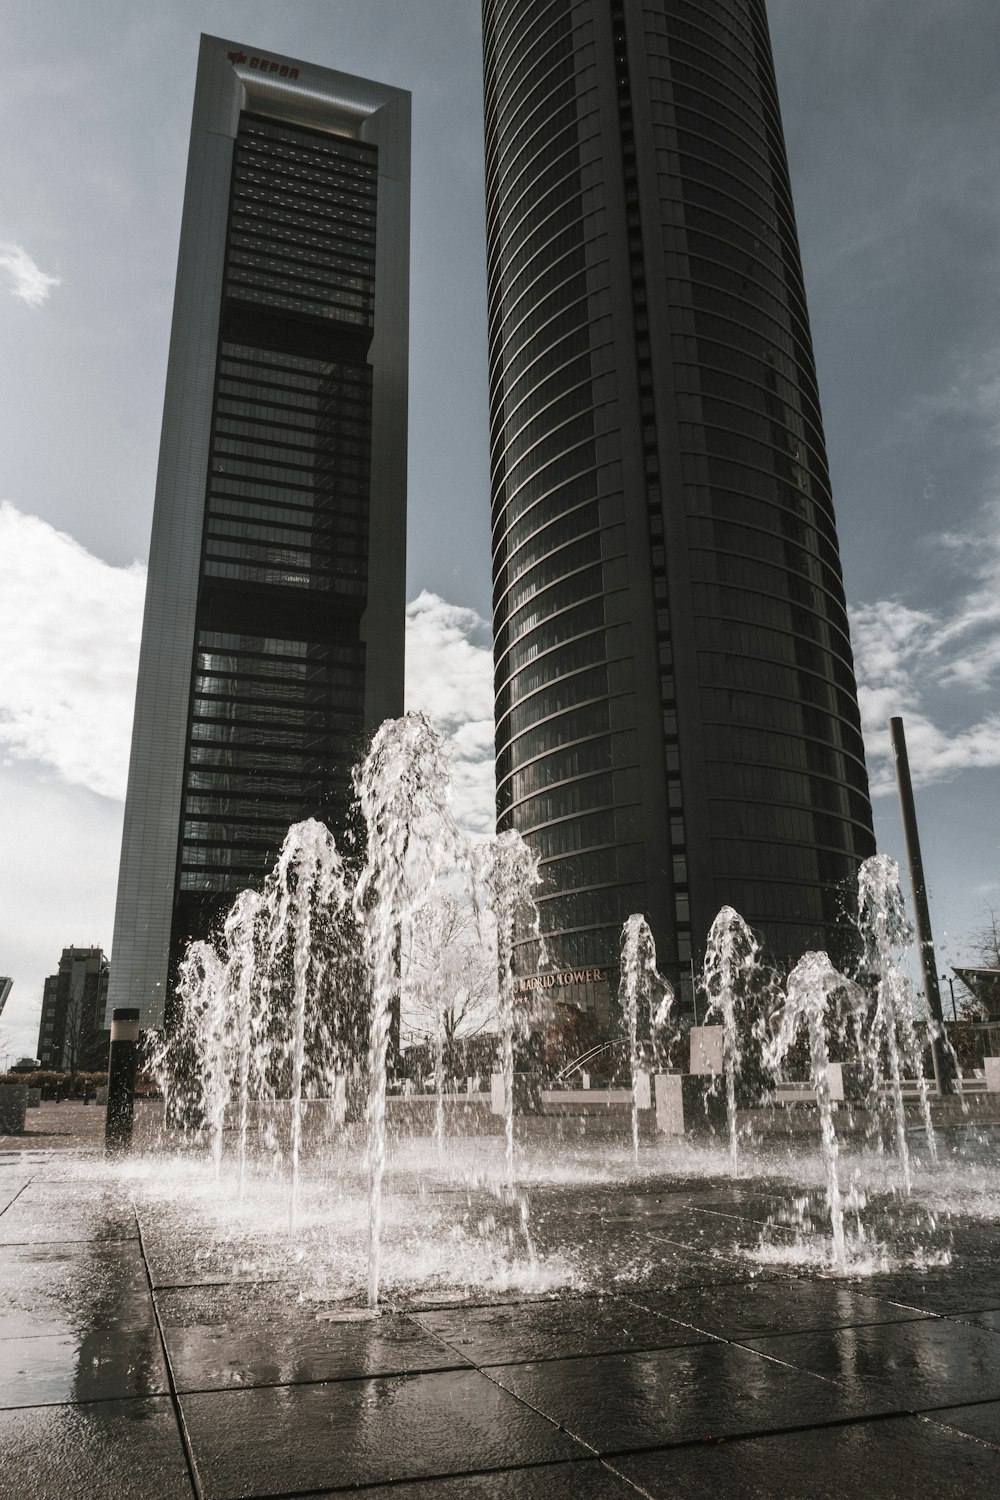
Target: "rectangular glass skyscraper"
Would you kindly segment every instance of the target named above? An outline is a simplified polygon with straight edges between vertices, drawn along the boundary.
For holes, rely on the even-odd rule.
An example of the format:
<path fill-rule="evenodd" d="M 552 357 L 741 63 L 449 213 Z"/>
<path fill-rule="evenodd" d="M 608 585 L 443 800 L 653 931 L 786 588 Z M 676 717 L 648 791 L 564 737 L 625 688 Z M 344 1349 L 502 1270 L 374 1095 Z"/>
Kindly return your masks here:
<path fill-rule="evenodd" d="M 191 936 L 200 936 L 240 889 L 260 883 L 290 823 L 314 815 L 343 832 L 351 770 L 368 732 L 402 711 L 408 324 L 409 94 L 386 86 L 205 35 L 201 40 L 174 307 L 115 926 L 109 1006 L 140 1006 L 143 1026 L 162 1024 L 170 969 Z"/>
<path fill-rule="evenodd" d="M 565 998 L 607 1020 L 624 918 L 642 911 L 652 925 L 663 970 L 678 978 L 690 973 L 718 909 L 729 903 L 750 921 L 777 962 L 835 942 L 844 885 L 875 847 L 856 688 L 813 359 L 764 0 L 484 0 L 498 806 L 500 828 L 515 826 L 543 856 L 542 926 Z M 517 963 L 526 978 L 537 969 L 536 945 L 525 939 Z"/>

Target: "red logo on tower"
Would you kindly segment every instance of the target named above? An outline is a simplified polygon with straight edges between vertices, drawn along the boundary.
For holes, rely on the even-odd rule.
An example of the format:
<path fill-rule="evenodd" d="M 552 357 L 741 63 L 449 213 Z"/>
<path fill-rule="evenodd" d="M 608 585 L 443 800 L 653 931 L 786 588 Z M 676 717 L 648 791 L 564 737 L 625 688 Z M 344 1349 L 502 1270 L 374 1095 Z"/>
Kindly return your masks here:
<path fill-rule="evenodd" d="M 273 74 L 283 78 L 298 79 L 300 69 L 273 61 L 265 57 L 251 56 L 242 51 L 232 51 L 227 54 L 227 59 L 234 64 L 246 65 L 263 73 Z"/>

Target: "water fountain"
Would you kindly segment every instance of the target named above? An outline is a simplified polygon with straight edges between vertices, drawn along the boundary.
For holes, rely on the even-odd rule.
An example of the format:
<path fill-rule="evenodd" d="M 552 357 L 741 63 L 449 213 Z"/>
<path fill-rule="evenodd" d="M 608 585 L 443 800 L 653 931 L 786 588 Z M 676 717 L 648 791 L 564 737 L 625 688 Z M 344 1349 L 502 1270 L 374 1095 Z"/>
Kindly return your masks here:
<path fill-rule="evenodd" d="M 222 995 L 232 996 L 232 1017 L 235 1031 L 236 1081 L 238 1100 L 238 1195 L 242 1200 L 245 1190 L 249 1114 L 252 1086 L 259 1071 L 261 1031 L 264 1013 L 262 1002 L 259 966 L 259 949 L 264 902 L 259 893 L 248 890 L 239 895 L 225 920 L 224 941 L 227 959 L 221 978 Z M 217 1162 L 221 1164 L 221 1134 Z M 224 1119 L 225 1100 L 220 1113 Z"/>
<path fill-rule="evenodd" d="M 912 1171 L 906 1133 L 903 1080 L 906 1070 L 915 1078 L 930 1156 L 937 1156 L 927 1085 L 923 1074 L 922 1051 L 916 1036 L 909 982 L 895 958 L 912 942 L 912 930 L 907 920 L 896 861 L 882 854 L 865 859 L 858 874 L 859 928 L 864 946 L 862 969 L 875 978 L 875 1000 L 866 1035 L 859 1030 L 856 1040 L 868 1074 L 868 1106 L 871 1121 L 877 1126 L 884 1108 L 886 1066 L 903 1192 L 911 1193 Z"/>
<path fill-rule="evenodd" d="M 477 853 L 476 883 L 483 893 L 483 903 L 492 915 L 496 927 L 499 985 L 498 1009 L 500 1068 L 503 1081 L 504 1101 L 506 1179 L 509 1190 L 514 1188 L 514 1052 L 517 1029 L 528 1024 L 528 1011 L 517 1012 L 514 998 L 513 956 L 515 936 L 519 929 L 539 943 L 538 968 L 544 967 L 547 961 L 533 892 L 541 880 L 538 855 L 528 846 L 518 832 L 510 829 L 486 843 Z"/>
<path fill-rule="evenodd" d="M 180 965 L 177 988 L 181 1021 L 173 1036 L 164 1039 L 151 1061 L 155 1071 L 169 1066 L 171 1076 L 168 1097 L 172 1096 L 173 1116 L 180 1123 L 207 1127 L 216 1181 L 221 1175 L 225 1114 L 229 1098 L 231 1078 L 231 1051 L 229 1045 L 227 992 L 225 982 L 225 964 L 211 944 L 204 942 L 191 943 Z"/>
<path fill-rule="evenodd" d="M 831 1220 L 833 1266 L 843 1273 L 847 1265 L 843 1206 L 837 1163 L 839 1148 L 834 1124 L 829 1075 L 829 1055 L 827 1041 L 827 1026 L 838 1000 L 854 990 L 852 982 L 834 968 L 825 952 L 806 953 L 788 975 L 784 1005 L 778 1015 L 776 1031 L 764 1046 L 765 1063 L 777 1074 L 802 1028 L 807 1029 L 811 1079 L 816 1098 L 820 1122 L 821 1149 L 826 1181 L 826 1197 Z"/>
<path fill-rule="evenodd" d="M 723 1030 L 723 1077 L 725 1082 L 731 1175 L 736 1178 L 739 1169 L 738 1148 L 737 1089 L 744 1066 L 745 1033 L 752 1033 L 752 1024 L 749 1018 L 752 1000 L 760 998 L 756 993 L 761 972 L 758 943 L 743 918 L 732 907 L 724 906 L 717 915 L 708 934 L 701 986 L 708 1002 L 704 1021 L 708 1026 L 717 1016 Z"/>
<path fill-rule="evenodd" d="M 633 1159 L 638 1165 L 639 1145 L 639 1079 L 643 1061 L 639 1035 L 639 1006 L 641 1000 L 646 1008 L 651 1050 L 655 1055 L 659 1050 L 658 1041 L 667 1029 L 674 997 L 671 987 L 657 971 L 655 941 L 644 915 L 636 913 L 627 919 L 622 929 L 619 998 L 628 1033 L 632 1096 L 631 1115 Z"/>
<path fill-rule="evenodd" d="M 329 1063 L 336 1053 L 327 1030 L 331 1018 L 336 1017 L 336 1003 L 324 1005 L 328 967 L 334 967 L 345 946 L 342 930 L 344 914 L 349 902 L 349 890 L 343 861 L 330 831 L 314 818 L 292 826 L 284 841 L 276 866 L 266 883 L 263 901 L 267 927 L 267 964 L 265 984 L 269 1015 L 290 1014 L 291 1024 L 283 1027 L 283 1052 L 291 1070 L 290 1095 L 290 1160 L 291 1164 L 290 1223 L 294 1227 L 298 1204 L 306 1057 Z M 249 969 L 253 959 L 247 957 L 244 968 Z M 307 1027 L 312 1033 L 307 1047 Z"/>
<path fill-rule="evenodd" d="M 532 941 L 546 964 L 534 896 L 539 880 L 538 857 L 514 831 L 485 842 L 472 858 L 454 830 L 445 748 L 425 718 L 409 716 L 382 727 L 354 780 L 366 836 L 359 870 L 350 870 L 328 831 L 313 821 L 293 827 L 262 892 L 240 894 L 214 942 L 192 943 L 180 973 L 181 1018 L 173 1039 L 187 1083 L 174 1091 L 187 1126 L 200 1125 L 216 1197 L 253 1221 L 264 1199 L 283 1203 L 283 1226 L 298 1254 L 313 1234 L 320 1261 L 363 1263 L 362 1223 L 367 1228 L 367 1305 L 378 1307 L 387 1233 L 393 1288 L 409 1276 L 437 1277 L 439 1263 L 469 1266 L 449 1276 L 517 1276 L 533 1287 L 574 1280 L 583 1256 L 596 1268 L 603 1252 L 600 1232 L 570 1253 L 551 1242 L 552 1194 L 558 1184 L 601 1184 L 605 1196 L 625 1180 L 640 1194 L 646 1177 L 769 1174 L 777 1185 L 792 1176 L 803 1232 L 809 1233 L 810 1182 L 820 1170 L 830 1219 L 833 1267 L 856 1271 L 859 1247 L 848 1249 L 845 1219 L 853 1197 L 842 1189 L 838 1156 L 854 1147 L 838 1137 L 830 1085 L 830 1043 L 880 1073 L 867 1103 L 878 1112 L 891 1100 L 903 1184 L 915 1192 L 901 1108 L 903 1075 L 920 1069 L 908 991 L 897 981 L 905 921 L 892 862 L 869 862 L 862 873 L 861 902 L 871 999 L 834 969 L 825 954 L 808 954 L 792 971 L 772 1035 L 762 1036 L 770 982 L 752 933 L 737 912 L 725 907 L 712 927 L 704 974 L 708 1015 L 721 1026 L 728 1135 L 724 1159 L 712 1144 L 659 1138 L 638 1153 L 640 1076 L 649 1057 L 656 1062 L 671 1019 L 672 994 L 657 971 L 652 934 L 639 913 L 622 930 L 619 996 L 632 1079 L 628 1150 L 608 1138 L 600 1147 L 550 1122 L 528 1132 L 515 1177 L 514 1117 L 519 1098 L 515 1062 L 520 1033 L 548 1017 L 515 1001 L 515 944 Z M 496 939 L 497 1049 L 503 1088 L 502 1134 L 492 1136 L 485 1104 L 463 1103 L 462 1112 L 484 1133 L 452 1137 L 445 1152 L 443 1010 L 457 957 L 443 941 L 427 961 L 426 998 L 432 1011 L 436 1090 L 433 1131 L 420 1131 L 417 1101 L 388 1099 L 389 1032 L 402 981 L 400 960 L 442 899 L 463 902 L 455 864 L 471 865 L 481 934 Z M 795 1112 L 798 1141 L 816 1140 L 810 1117 L 818 1122 L 819 1155 L 784 1144 L 792 1110 L 776 1108 L 750 1147 L 743 1145 L 748 1100 L 756 1104 L 763 1067 L 777 1074 L 805 1029 L 816 1107 Z M 322 1139 L 304 1124 L 315 1104 L 320 1122 L 353 1067 L 355 1114 L 366 1097 L 366 1156 L 352 1124 Z M 878 1157 L 869 1152 L 853 1161 L 885 1213 Z M 386 1125 L 393 1113 L 401 1130 L 416 1127 L 414 1139 L 398 1138 L 389 1164 Z M 226 1177 L 226 1131 L 234 1131 L 234 1176 Z M 541 1216 L 528 1212 L 528 1191 L 542 1194 Z M 399 1192 L 384 1199 L 389 1166 Z M 280 1121 L 287 1121 L 287 1153 L 278 1143 Z"/>
<path fill-rule="evenodd" d="M 399 992 L 398 957 L 401 928 L 444 867 L 459 856 L 460 840 L 451 809 L 450 765 L 443 740 L 424 714 L 407 714 L 403 719 L 386 721 L 377 732 L 367 755 L 355 772 L 355 790 L 366 829 L 366 856 L 353 895 L 353 911 L 363 934 L 371 987 L 371 1022 L 369 1047 L 368 1144 L 370 1183 L 368 1302 L 373 1309 L 378 1303 L 381 1234 L 382 1188 L 386 1156 L 386 1068 L 392 1005 Z"/>

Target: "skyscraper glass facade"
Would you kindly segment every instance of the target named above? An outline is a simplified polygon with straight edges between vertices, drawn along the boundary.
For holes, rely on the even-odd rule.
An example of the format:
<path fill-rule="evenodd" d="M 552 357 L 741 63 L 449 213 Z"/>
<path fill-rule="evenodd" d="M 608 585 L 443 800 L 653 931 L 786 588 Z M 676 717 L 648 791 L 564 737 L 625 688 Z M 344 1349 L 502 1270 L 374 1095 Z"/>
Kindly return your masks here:
<path fill-rule="evenodd" d="M 576 1003 L 606 1011 L 622 922 L 634 910 L 649 917 L 664 968 L 681 977 L 699 957 L 713 915 L 727 902 L 747 917 L 777 960 L 834 943 L 843 885 L 874 846 L 852 659 L 805 300 L 763 0 L 484 0 L 498 802 L 500 825 L 518 827 L 543 857 L 542 927 L 556 968 L 601 967 L 605 980 L 577 986 Z M 518 952 L 522 973 L 533 973 L 538 953 L 527 938 Z"/>
<path fill-rule="evenodd" d="M 314 814 L 343 827 L 350 771 L 363 729 L 364 647 L 357 624 L 366 603 L 372 383 L 367 357 L 373 324 L 378 148 L 242 113 L 235 144 L 206 512 L 179 876 L 180 906 L 194 893 L 238 892 L 269 867 L 289 823 Z M 191 922 L 179 921 L 177 939 L 184 940 Z M 276 635 L 273 603 L 284 624 Z"/>
<path fill-rule="evenodd" d="M 160 1019 L 170 965 L 240 889 L 260 883 L 290 823 L 313 815 L 344 831 L 351 770 L 367 732 L 402 707 L 403 567 L 405 515 L 408 95 L 365 80 L 251 53 L 206 36 L 200 57 L 164 427 L 120 887 L 110 1004 L 145 1004 L 147 1025 Z M 158 676 L 170 679 L 171 713 L 151 687 Z M 182 583 L 182 607 L 163 602 L 173 574 Z M 154 827 L 169 836 L 171 859 L 151 848 Z M 169 757 L 153 749 L 158 724 L 170 739 Z"/>

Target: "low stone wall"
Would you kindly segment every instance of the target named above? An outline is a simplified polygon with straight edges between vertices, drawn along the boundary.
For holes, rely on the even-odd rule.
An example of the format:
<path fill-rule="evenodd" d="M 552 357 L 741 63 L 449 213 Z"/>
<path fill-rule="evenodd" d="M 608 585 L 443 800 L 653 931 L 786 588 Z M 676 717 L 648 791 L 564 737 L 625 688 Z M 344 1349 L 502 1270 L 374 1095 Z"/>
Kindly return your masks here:
<path fill-rule="evenodd" d="M 546 1089 L 536 1093 L 541 1111 L 515 1114 L 514 1125 L 517 1139 L 569 1143 L 584 1140 L 627 1141 L 631 1130 L 631 1089 Z M 724 1135 L 727 1127 L 724 1088 L 706 1076 L 666 1074 L 655 1077 L 653 1107 L 639 1109 L 639 1127 L 642 1137 Z M 785 1090 L 776 1107 L 740 1110 L 737 1119 L 758 1139 L 815 1137 L 819 1131 L 819 1117 L 812 1089 L 802 1086 Z M 344 1135 L 360 1143 L 366 1131 L 363 1106 L 354 1100 L 345 1119 L 345 1101 L 308 1100 L 302 1120 L 303 1150 L 318 1149 Z M 449 1093 L 444 1096 L 446 1135 L 494 1137 L 504 1134 L 504 1120 L 489 1092 Z M 437 1102 L 435 1093 L 387 1096 L 387 1130 L 391 1139 L 428 1138 L 434 1134 Z M 964 1099 L 931 1097 L 931 1114 L 935 1126 L 1000 1126 L 1000 1093 L 980 1090 Z M 164 1129 L 164 1107 L 161 1101 L 137 1101 L 134 1148 L 140 1151 L 196 1145 L 196 1134 Z M 290 1143 L 291 1104 L 288 1099 L 252 1105 L 250 1116 L 251 1150 L 275 1144 L 286 1151 Z M 861 1138 L 868 1130 L 867 1110 L 849 1101 L 834 1102 L 836 1129 L 841 1138 Z M 924 1122 L 915 1096 L 906 1098 L 906 1126 L 918 1129 Z M 235 1111 L 226 1120 L 226 1150 L 232 1150 L 236 1124 Z M 104 1111 L 91 1108 L 80 1112 L 100 1119 L 102 1136 Z"/>

